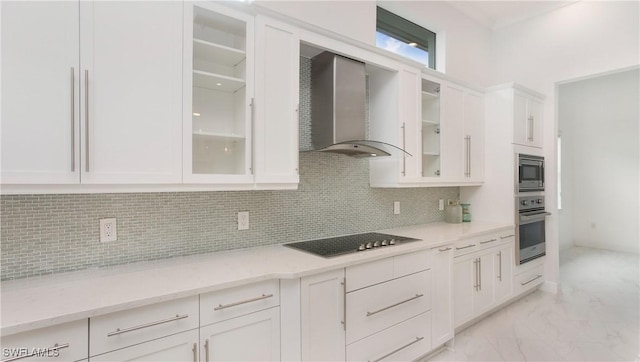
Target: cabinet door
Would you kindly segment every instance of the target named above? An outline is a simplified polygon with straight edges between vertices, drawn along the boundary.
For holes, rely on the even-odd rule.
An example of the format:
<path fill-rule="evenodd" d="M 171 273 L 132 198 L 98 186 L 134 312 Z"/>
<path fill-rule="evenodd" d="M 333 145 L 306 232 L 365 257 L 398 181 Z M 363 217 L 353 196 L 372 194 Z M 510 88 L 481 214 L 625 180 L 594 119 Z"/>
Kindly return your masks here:
<path fill-rule="evenodd" d="M 280 327 L 279 306 L 266 310 L 250 314 L 208 326 L 200 329 L 201 359 L 205 361 L 280 361 Z"/>
<path fill-rule="evenodd" d="M 542 103 L 534 98 L 529 98 L 527 104 L 527 109 L 529 124 L 529 141 L 532 146 L 541 147 L 543 146 L 543 131 L 542 108 Z"/>
<path fill-rule="evenodd" d="M 473 298 L 477 284 L 476 273 L 476 259 L 475 254 L 471 254 L 455 258 L 453 269 L 453 302 L 454 326 L 457 327 L 465 323 L 473 317 Z"/>
<path fill-rule="evenodd" d="M 421 176 L 428 180 L 440 180 L 442 175 L 442 163 L 444 162 L 442 156 L 443 148 L 446 144 L 442 138 L 442 123 L 441 110 L 443 99 L 446 100 L 440 83 L 430 79 L 423 78 L 421 81 L 421 131 Z"/>
<path fill-rule="evenodd" d="M 254 110 L 253 106 L 254 58 L 254 17 L 214 3 L 215 2 L 184 2 L 184 32 L 183 113 L 183 176 L 186 183 L 244 184 L 253 182 L 254 169 L 252 154 Z"/>
<path fill-rule="evenodd" d="M 495 278 L 494 277 L 495 289 L 495 299 L 496 303 L 500 303 L 510 298 L 512 294 L 512 283 L 514 259 L 514 247 L 512 243 L 501 247 L 494 252 L 495 268 L 494 272 Z"/>
<path fill-rule="evenodd" d="M 473 298 L 474 314 L 476 316 L 493 307 L 494 303 L 494 279 L 493 251 L 487 251 L 477 256 L 477 267 L 476 272 L 479 283 L 475 290 Z"/>
<path fill-rule="evenodd" d="M 2 184 L 67 184 L 80 182 L 78 145 L 79 127 L 78 119 L 79 75 L 79 2 L 43 2 L 1 1 L 1 44 L 2 49 L 1 70 L 2 74 L 1 83 L 1 163 Z"/>
<path fill-rule="evenodd" d="M 135 361 L 142 362 L 173 361 L 177 362 L 198 361 L 198 329 L 193 330 L 158 339 L 100 355 L 91 357 L 91 361 L 100 362 L 114 362 Z"/>
<path fill-rule="evenodd" d="M 484 145 L 485 141 L 484 134 L 484 104 L 483 95 L 467 91 L 464 101 L 464 133 L 464 164 L 463 164 L 465 180 L 472 182 L 480 182 L 484 181 Z"/>
<path fill-rule="evenodd" d="M 302 361 L 345 361 L 345 342 L 346 338 L 345 327 L 345 305 L 346 292 L 344 276 L 344 269 L 306 277 L 301 279 L 301 319 Z"/>
<path fill-rule="evenodd" d="M 513 128 L 514 132 L 513 137 L 513 143 L 524 145 L 529 145 L 529 125 L 527 109 L 527 98 L 522 94 L 516 91 L 514 91 L 513 102 Z"/>
<path fill-rule="evenodd" d="M 140 2 L 82 1 L 80 5 L 81 92 L 82 164 L 82 183 L 94 184 L 117 183 L 181 183 L 182 75 L 182 4 L 178 2 Z"/>
<path fill-rule="evenodd" d="M 420 132 L 421 128 L 419 115 L 420 109 L 419 97 L 421 76 L 419 70 L 412 68 L 403 67 L 399 73 L 400 88 L 399 97 L 401 104 L 399 111 L 402 142 L 402 146 L 409 154 L 403 153 L 401 160 L 400 178 L 401 182 L 414 182 L 420 180 L 422 167 L 421 162 Z"/>
<path fill-rule="evenodd" d="M 433 288 L 432 295 L 432 347 L 436 347 L 445 343 L 453 337 L 453 311 L 451 302 L 453 297 L 453 245 L 448 245 L 436 249 L 432 249 L 432 279 L 432 284 Z"/>
<path fill-rule="evenodd" d="M 465 90 L 460 87 L 448 84 L 444 86 L 443 98 L 444 104 L 441 131 L 441 136 L 443 144 L 442 151 L 442 156 L 443 164 L 442 166 L 443 178 L 449 181 L 464 181 L 465 168 L 466 164 L 465 159 L 465 137 L 463 133 L 463 129 L 465 100 Z"/>
<path fill-rule="evenodd" d="M 256 183 L 299 183 L 298 169 L 299 141 L 298 135 L 299 71 L 300 67 L 299 52 L 300 43 L 298 29 L 262 16 L 256 16 L 256 94 L 254 105 L 256 114 L 254 135 L 255 179 Z"/>

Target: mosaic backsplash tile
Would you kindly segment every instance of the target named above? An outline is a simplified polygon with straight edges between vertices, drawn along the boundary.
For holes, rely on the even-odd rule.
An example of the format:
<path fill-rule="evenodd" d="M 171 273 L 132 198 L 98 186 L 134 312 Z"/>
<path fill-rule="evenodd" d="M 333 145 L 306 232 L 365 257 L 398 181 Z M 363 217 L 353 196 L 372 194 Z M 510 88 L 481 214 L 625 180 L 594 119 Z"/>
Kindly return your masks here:
<path fill-rule="evenodd" d="M 369 187 L 369 161 L 338 155 L 303 151 L 300 155 L 300 184 L 298 190 L 271 191 L 205 192 L 55 195 L 0 195 L 0 278 L 4 280 L 181 256 L 334 236 L 444 220 L 444 213 L 437 209 L 439 199 L 458 199 L 459 188 L 373 189 Z M 310 140 L 309 60 L 301 59 L 301 145 L 308 145 Z M 99 243 L 99 218 L 117 217 L 117 242 Z M 250 211 L 250 230 L 237 231 L 237 211 Z M 401 215 L 393 215 L 393 201 L 401 201 Z"/>

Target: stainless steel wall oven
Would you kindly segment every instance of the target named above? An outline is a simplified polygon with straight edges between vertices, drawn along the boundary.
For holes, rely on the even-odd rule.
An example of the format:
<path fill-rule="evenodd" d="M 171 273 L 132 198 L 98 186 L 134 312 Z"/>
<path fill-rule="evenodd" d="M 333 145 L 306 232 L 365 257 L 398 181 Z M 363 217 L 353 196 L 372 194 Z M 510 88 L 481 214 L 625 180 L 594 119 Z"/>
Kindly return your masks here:
<path fill-rule="evenodd" d="M 516 236 L 517 248 L 516 246 L 518 264 L 522 264 L 543 256 L 546 254 L 545 235 L 545 217 L 552 214 L 545 211 L 544 196 L 521 196 L 516 197 L 517 221 Z"/>

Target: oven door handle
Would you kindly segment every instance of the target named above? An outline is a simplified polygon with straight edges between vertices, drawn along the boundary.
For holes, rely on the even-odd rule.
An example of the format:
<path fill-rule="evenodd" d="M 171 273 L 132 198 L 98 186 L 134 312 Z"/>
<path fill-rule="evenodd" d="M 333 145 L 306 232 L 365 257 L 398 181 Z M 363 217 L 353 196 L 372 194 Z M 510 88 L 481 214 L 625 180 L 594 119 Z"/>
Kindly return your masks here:
<path fill-rule="evenodd" d="M 538 213 L 531 215 L 520 215 L 519 220 L 520 218 L 520 225 L 527 224 L 535 222 L 537 222 L 545 220 L 545 217 L 551 215 L 551 213 L 549 212 L 544 212 L 542 213 Z"/>

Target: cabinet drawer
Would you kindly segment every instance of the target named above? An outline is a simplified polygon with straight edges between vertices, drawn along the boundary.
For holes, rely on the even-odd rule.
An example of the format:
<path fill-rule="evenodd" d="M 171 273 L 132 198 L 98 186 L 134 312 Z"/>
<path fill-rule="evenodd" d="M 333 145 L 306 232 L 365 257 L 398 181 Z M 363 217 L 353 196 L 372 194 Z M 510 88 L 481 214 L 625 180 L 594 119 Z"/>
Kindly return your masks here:
<path fill-rule="evenodd" d="M 456 242 L 453 247 L 454 249 L 454 257 L 460 256 L 475 252 L 479 249 L 478 242 L 474 239 L 465 239 Z"/>
<path fill-rule="evenodd" d="M 524 272 L 520 273 L 514 277 L 514 287 L 513 285 L 514 294 L 517 295 L 529 290 L 530 290 L 544 282 L 544 265 L 540 265 L 536 267 Z"/>
<path fill-rule="evenodd" d="M 393 257 L 353 266 L 345 268 L 345 276 L 347 281 L 346 290 L 349 292 L 356 290 L 393 279 Z"/>
<path fill-rule="evenodd" d="M 431 254 L 430 250 L 424 250 L 405 254 L 394 257 L 394 277 L 396 278 L 426 270 L 431 268 Z"/>
<path fill-rule="evenodd" d="M 389 281 L 353 292 L 347 294 L 346 305 L 347 326 L 346 331 L 346 343 L 349 344 L 412 317 L 429 310 L 431 303 L 430 287 L 431 279 L 429 270 Z"/>
<path fill-rule="evenodd" d="M 200 325 L 203 326 L 276 306 L 280 304 L 279 289 L 279 280 L 270 280 L 266 281 L 200 295 Z"/>
<path fill-rule="evenodd" d="M 198 328 L 198 296 L 189 297 L 132 309 L 97 317 L 90 319 L 90 335 L 89 354 L 93 356 L 139 343 L 193 329 Z"/>
<path fill-rule="evenodd" d="M 376 261 L 358 265 L 346 268 L 347 292 L 349 292 L 376 284 L 384 282 L 407 275 L 426 270 L 430 268 L 430 250 L 424 250 L 405 254 Z"/>
<path fill-rule="evenodd" d="M 431 350 L 431 313 L 430 311 L 393 326 L 378 333 L 347 346 L 346 351 L 348 361 L 412 361 L 425 354 Z"/>
<path fill-rule="evenodd" d="M 106 362 L 129 361 L 163 361 L 168 362 L 172 361 L 181 362 L 198 361 L 198 330 L 192 330 L 124 348 L 97 356 L 91 357 L 91 362 Z"/>
<path fill-rule="evenodd" d="M 19 361 L 27 361 L 31 362 L 40 361 L 77 361 L 88 357 L 87 351 L 88 337 L 88 321 L 84 318 L 83 320 L 71 322 L 54 326 L 2 337 L 1 344 L 2 355 L 0 357 L 3 361 L 18 357 L 22 357 Z M 26 357 L 37 353 L 40 357 Z"/>

